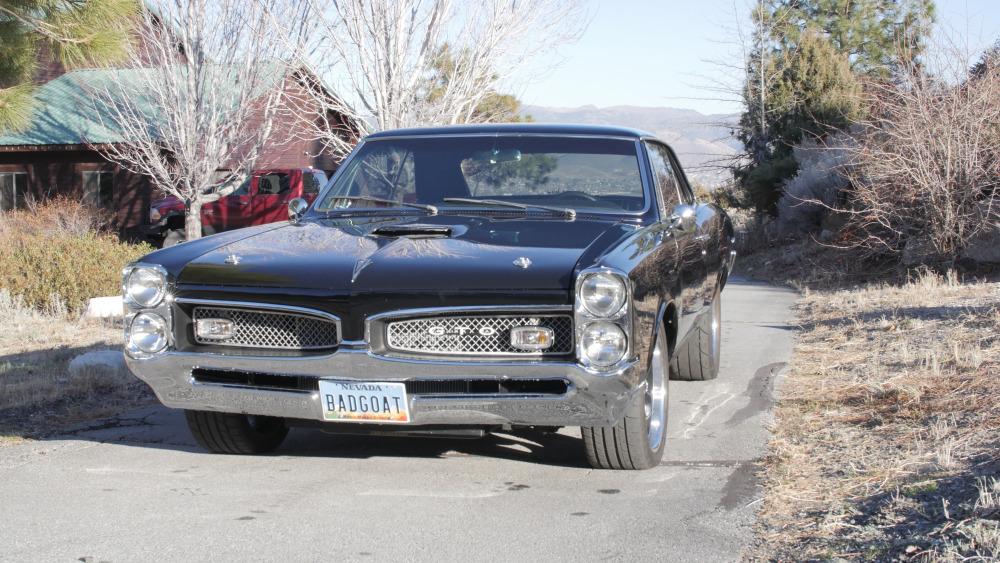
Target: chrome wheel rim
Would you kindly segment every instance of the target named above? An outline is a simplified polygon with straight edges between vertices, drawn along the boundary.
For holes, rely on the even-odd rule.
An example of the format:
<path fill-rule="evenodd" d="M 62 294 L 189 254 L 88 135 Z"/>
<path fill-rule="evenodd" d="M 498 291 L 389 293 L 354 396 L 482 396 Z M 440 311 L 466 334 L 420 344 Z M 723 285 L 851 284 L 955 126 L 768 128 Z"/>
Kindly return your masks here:
<path fill-rule="evenodd" d="M 710 331 L 711 347 L 712 359 L 717 361 L 720 355 L 721 335 L 721 295 L 717 294 L 713 302 Z"/>
<path fill-rule="evenodd" d="M 662 443 L 666 424 L 666 417 L 667 383 L 665 358 L 661 348 L 661 344 L 659 340 L 654 347 L 650 368 L 650 374 L 646 385 L 645 402 L 645 414 L 648 421 L 648 442 L 651 450 L 658 450 Z"/>

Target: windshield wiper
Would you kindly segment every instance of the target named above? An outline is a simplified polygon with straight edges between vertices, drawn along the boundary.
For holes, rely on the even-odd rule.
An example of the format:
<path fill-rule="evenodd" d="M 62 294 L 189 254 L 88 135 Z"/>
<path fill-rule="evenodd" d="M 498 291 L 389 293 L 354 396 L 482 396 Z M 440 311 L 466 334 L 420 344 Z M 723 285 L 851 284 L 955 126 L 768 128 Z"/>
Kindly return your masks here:
<path fill-rule="evenodd" d="M 450 197 L 441 200 L 446 203 L 457 203 L 474 204 L 508 207 L 524 210 L 533 209 L 539 209 L 559 213 L 569 218 L 575 218 L 576 214 L 575 209 L 533 204 L 525 204 L 507 201 L 491 199 L 463 198 Z"/>
<path fill-rule="evenodd" d="M 332 200 L 337 200 L 360 201 L 407 207 L 424 210 L 432 215 L 436 215 L 439 209 L 433 205 L 414 203 L 404 202 L 369 196 L 333 196 Z M 336 209 L 325 209 L 328 214 Z"/>

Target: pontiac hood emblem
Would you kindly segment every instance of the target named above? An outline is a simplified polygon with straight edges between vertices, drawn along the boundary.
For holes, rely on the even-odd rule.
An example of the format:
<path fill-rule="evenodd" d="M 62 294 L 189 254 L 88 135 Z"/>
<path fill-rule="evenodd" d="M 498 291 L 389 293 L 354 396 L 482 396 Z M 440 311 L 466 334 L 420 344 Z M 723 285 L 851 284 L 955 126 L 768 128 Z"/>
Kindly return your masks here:
<path fill-rule="evenodd" d="M 225 263 L 231 265 L 237 265 L 241 262 L 241 257 L 234 253 L 230 253 L 224 260 Z"/>
<path fill-rule="evenodd" d="M 513 265 L 519 268 L 526 269 L 531 266 L 532 262 L 529 258 L 525 257 L 520 257 L 513 261 Z"/>

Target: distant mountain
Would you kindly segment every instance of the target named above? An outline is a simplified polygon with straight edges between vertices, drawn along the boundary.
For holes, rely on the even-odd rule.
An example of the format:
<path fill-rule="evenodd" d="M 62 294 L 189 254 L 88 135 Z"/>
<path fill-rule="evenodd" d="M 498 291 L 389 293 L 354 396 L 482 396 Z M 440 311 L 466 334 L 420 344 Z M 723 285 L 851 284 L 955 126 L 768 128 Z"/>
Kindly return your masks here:
<path fill-rule="evenodd" d="M 705 115 L 693 110 L 663 107 L 617 106 L 602 108 L 590 105 L 574 108 L 559 108 L 539 106 L 524 106 L 521 113 L 531 116 L 536 122 L 614 125 L 629 127 L 648 131 L 671 145 L 677 153 L 686 172 L 692 181 L 714 186 L 728 178 L 728 172 L 721 168 L 725 160 L 738 154 L 742 145 L 730 134 L 738 122 L 740 116 L 721 114 Z"/>

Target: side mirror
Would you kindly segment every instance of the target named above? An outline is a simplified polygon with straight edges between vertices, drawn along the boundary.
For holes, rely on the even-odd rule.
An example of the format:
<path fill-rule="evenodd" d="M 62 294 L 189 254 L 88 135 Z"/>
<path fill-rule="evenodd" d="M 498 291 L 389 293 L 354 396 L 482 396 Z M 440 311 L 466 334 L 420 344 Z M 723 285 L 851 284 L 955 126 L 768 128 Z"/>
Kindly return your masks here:
<path fill-rule="evenodd" d="M 288 211 L 289 221 L 294 224 L 297 224 L 301 218 L 309 208 L 309 205 L 304 198 L 293 198 L 288 205 Z"/>
<path fill-rule="evenodd" d="M 693 205 L 681 204 L 674 208 L 673 214 L 670 218 L 671 227 L 678 230 L 687 230 L 693 223 L 696 216 L 696 209 Z"/>

